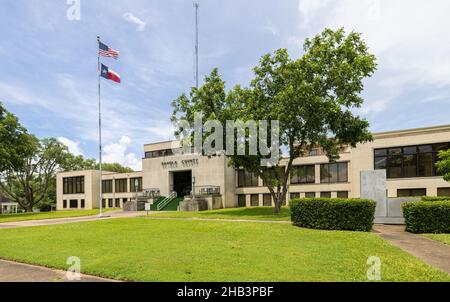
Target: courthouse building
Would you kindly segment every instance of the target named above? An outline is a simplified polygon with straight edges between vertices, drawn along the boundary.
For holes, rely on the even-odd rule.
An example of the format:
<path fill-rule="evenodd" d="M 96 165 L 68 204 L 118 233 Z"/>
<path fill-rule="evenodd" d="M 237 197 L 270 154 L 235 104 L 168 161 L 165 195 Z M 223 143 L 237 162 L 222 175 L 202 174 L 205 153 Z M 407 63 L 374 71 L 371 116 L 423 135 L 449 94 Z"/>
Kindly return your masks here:
<path fill-rule="evenodd" d="M 387 181 L 386 185 L 388 197 L 431 196 L 450 196 L 450 184 L 438 175 L 435 166 L 439 150 L 450 149 L 450 125 L 378 133 L 374 133 L 374 141 L 359 145 L 355 148 L 348 148 L 342 152 L 339 160 L 331 164 L 320 148 L 311 150 L 307 155 L 294 161 L 295 174 L 291 175 L 287 198 L 308 197 L 329 197 L 356 198 L 360 197 L 360 175 L 362 171 L 379 170 L 386 170 Z M 127 202 L 152 192 L 158 192 L 162 196 L 182 197 L 190 195 L 195 191 L 195 196 L 209 198 L 209 208 L 222 208 L 264 206 L 272 206 L 273 202 L 268 190 L 257 176 L 242 170 L 236 170 L 228 166 L 226 156 L 212 156 L 178 155 L 174 150 L 179 147 L 175 141 L 144 145 L 143 171 L 123 174 L 107 172 L 103 172 L 103 204 L 105 208 L 122 207 Z M 100 171 L 75 171 L 59 173 L 57 177 L 57 209 L 62 210 L 99 208 Z"/>

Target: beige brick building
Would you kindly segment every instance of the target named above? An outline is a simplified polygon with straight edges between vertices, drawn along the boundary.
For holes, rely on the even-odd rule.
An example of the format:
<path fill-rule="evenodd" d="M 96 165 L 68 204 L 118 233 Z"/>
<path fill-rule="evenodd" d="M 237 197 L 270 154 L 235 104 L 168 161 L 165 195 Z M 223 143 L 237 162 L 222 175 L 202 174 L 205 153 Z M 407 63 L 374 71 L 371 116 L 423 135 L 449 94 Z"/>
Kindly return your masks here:
<path fill-rule="evenodd" d="M 360 171 L 385 169 L 387 174 L 387 193 L 389 197 L 428 196 L 450 196 L 450 184 L 446 182 L 436 172 L 434 166 L 439 150 L 450 149 L 450 125 L 442 126 L 378 133 L 374 134 L 375 141 L 344 150 L 336 163 L 329 163 L 327 158 L 320 149 L 312 150 L 310 155 L 294 160 L 295 172 L 290 181 L 288 197 L 360 197 Z M 237 171 L 227 166 L 227 159 L 223 156 L 208 157 L 191 155 L 178 155 L 173 152 L 179 148 L 178 142 L 162 142 L 144 146 L 143 172 L 120 174 L 108 172 L 103 173 L 103 207 L 122 207 L 124 202 L 134 198 L 144 191 L 159 190 L 162 196 L 167 196 L 174 191 L 179 196 L 190 195 L 193 187 L 197 195 L 213 195 L 220 198 L 210 207 L 269 206 L 273 204 L 268 190 L 263 184 L 262 180 L 244 171 Z M 100 196 L 100 173 L 97 171 L 61 172 L 57 177 L 57 209 L 61 210 L 98 208 Z"/>

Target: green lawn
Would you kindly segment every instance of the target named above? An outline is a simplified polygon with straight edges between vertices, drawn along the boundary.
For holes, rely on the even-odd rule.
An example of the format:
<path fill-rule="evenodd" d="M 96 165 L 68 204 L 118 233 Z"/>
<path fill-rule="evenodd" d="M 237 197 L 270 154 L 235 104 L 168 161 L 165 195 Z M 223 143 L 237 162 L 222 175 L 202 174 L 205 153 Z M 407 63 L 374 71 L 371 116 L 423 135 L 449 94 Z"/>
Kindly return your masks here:
<path fill-rule="evenodd" d="M 250 220 L 262 220 L 285 221 L 290 221 L 290 209 L 287 207 L 282 208 L 280 215 L 275 215 L 273 207 L 254 207 L 250 208 L 239 208 L 216 210 L 212 211 L 196 212 L 165 212 L 152 215 L 152 217 L 159 217 L 182 218 L 194 218 L 217 219 Z"/>
<path fill-rule="evenodd" d="M 423 236 L 425 236 L 431 239 L 439 241 L 448 245 L 450 245 L 450 234 L 426 234 Z"/>
<path fill-rule="evenodd" d="M 146 281 L 349 281 L 367 281 L 366 274 L 369 267 L 366 263 L 369 256 L 378 256 L 382 261 L 382 281 L 450 281 L 450 276 L 427 265 L 388 243 L 373 233 L 322 231 L 297 228 L 289 224 L 276 224 L 205 221 L 156 220 L 142 217 L 130 219 L 120 219 L 38 227 L 0 230 L 0 258 L 63 269 L 67 269 L 66 259 L 71 256 L 80 256 L 82 272 L 100 276 L 125 280 Z"/>
<path fill-rule="evenodd" d="M 37 213 L 30 213 L 10 214 L 0 215 L 0 223 L 36 220 L 41 220 L 62 218 L 75 217 L 79 217 L 90 216 L 99 214 L 99 209 L 95 210 L 84 210 L 62 211 L 49 212 Z M 104 213 L 105 212 L 116 210 L 120 209 L 104 209 Z"/>

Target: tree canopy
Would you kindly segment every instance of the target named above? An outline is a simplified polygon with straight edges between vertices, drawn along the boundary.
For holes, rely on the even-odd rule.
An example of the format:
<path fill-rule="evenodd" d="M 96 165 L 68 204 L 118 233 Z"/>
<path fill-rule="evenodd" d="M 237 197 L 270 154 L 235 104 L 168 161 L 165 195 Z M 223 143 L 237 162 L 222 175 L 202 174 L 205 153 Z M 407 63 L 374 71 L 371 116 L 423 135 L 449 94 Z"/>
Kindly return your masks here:
<path fill-rule="evenodd" d="M 86 159 L 82 156 L 76 156 L 70 153 L 66 146 L 54 138 L 45 138 L 40 140 L 33 135 L 28 133 L 25 127 L 20 124 L 18 118 L 11 113 L 0 103 L 0 194 L 16 202 L 27 211 L 32 211 L 35 206 L 42 204 L 48 205 L 56 203 L 56 173 L 64 171 L 73 171 L 99 169 L 99 164 L 93 159 Z M 106 171 L 121 173 L 134 171 L 117 163 L 105 163 L 102 168 Z"/>
<path fill-rule="evenodd" d="M 438 154 L 439 160 L 436 165 L 438 173 L 440 173 L 444 178 L 447 182 L 450 182 L 450 150 L 446 150 L 448 151 L 442 151 Z"/>
<path fill-rule="evenodd" d="M 225 125 L 226 121 L 256 121 L 260 127 L 262 121 L 279 121 L 280 125 L 279 137 L 281 148 L 289 154 L 289 159 L 283 160 L 281 151 L 273 167 L 262 166 L 260 161 L 268 156 L 260 152 L 256 155 L 228 155 L 229 164 L 236 169 L 244 169 L 261 177 L 273 196 L 276 205 L 275 209 L 277 213 L 286 197 L 289 176 L 295 159 L 305 154 L 310 148 L 320 146 L 332 162 L 339 158 L 339 152 L 343 147 L 350 146 L 354 147 L 358 144 L 372 140 L 367 120 L 353 114 L 352 110 L 361 106 L 364 100 L 361 95 L 364 87 L 363 80 L 373 75 L 376 69 L 376 58 L 369 51 L 360 34 L 353 32 L 347 35 L 343 29 L 334 30 L 326 29 L 312 39 L 307 39 L 304 44 L 304 52 L 299 59 L 291 59 L 286 49 L 280 49 L 271 54 L 264 55 L 254 70 L 254 77 L 249 87 L 237 86 L 227 92 L 217 69 L 213 70 L 199 89 L 192 88 L 189 96 L 185 94 L 173 101 L 173 121 L 186 120 L 192 125 L 195 113 L 202 112 L 205 119 L 215 119 Z M 207 128 L 205 136 L 213 130 Z M 246 150 L 250 149 L 247 142 Z"/>

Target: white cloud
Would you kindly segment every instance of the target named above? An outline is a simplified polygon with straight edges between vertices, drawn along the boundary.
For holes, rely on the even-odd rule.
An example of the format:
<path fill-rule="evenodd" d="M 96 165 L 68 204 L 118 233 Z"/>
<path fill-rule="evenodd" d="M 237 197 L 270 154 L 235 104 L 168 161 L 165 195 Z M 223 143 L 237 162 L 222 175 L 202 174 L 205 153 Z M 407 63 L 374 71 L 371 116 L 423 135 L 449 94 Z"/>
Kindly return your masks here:
<path fill-rule="evenodd" d="M 140 31 L 144 31 L 146 27 L 147 23 L 142 20 L 133 14 L 129 12 L 126 13 L 122 15 L 123 19 L 128 22 L 137 25 L 137 30 Z"/>
<path fill-rule="evenodd" d="M 275 36 L 279 36 L 280 33 L 278 27 L 269 19 L 263 27 L 264 30 L 270 33 Z"/>
<path fill-rule="evenodd" d="M 70 153 L 71 153 L 76 156 L 83 155 L 83 152 L 80 147 L 80 143 L 69 139 L 64 137 L 58 137 L 58 141 L 68 147 Z"/>
<path fill-rule="evenodd" d="M 109 144 L 104 147 L 104 152 L 103 161 L 106 163 L 118 163 L 125 166 L 129 167 L 136 171 L 142 170 L 142 161 L 133 153 L 127 153 L 127 150 L 131 143 L 131 139 L 127 136 L 123 136 L 118 143 Z"/>
<path fill-rule="evenodd" d="M 298 8 L 299 14 L 298 27 L 301 33 L 296 35 L 301 39 L 304 35 L 311 36 L 322 31 L 326 26 L 333 29 L 344 27 L 347 32 L 354 31 L 362 33 L 363 38 L 367 43 L 371 52 L 377 56 L 379 66 L 377 72 L 378 76 L 371 80 L 373 91 L 367 94 L 373 98 L 365 109 L 371 112 L 380 112 L 388 108 L 388 102 L 397 100 L 396 95 L 419 88 L 430 91 L 450 85 L 450 57 L 446 54 L 450 53 L 450 43 L 442 37 L 447 37 L 450 23 L 447 13 L 450 9 L 450 1 L 440 0 L 429 2 L 417 0 L 398 0 L 394 1 L 366 0 L 355 1 L 351 0 L 300 0 Z M 379 98 L 390 101 L 379 102 Z M 296 40 L 291 36 L 291 42 Z"/>

